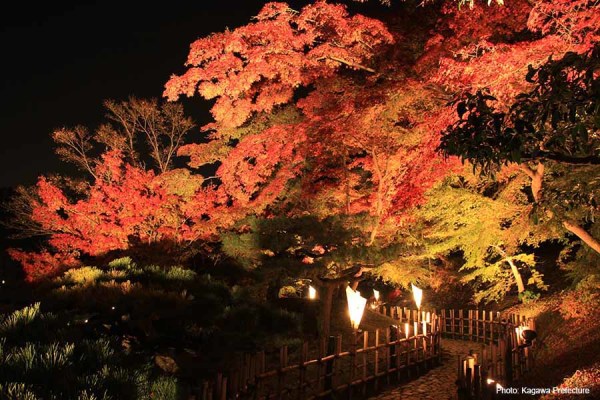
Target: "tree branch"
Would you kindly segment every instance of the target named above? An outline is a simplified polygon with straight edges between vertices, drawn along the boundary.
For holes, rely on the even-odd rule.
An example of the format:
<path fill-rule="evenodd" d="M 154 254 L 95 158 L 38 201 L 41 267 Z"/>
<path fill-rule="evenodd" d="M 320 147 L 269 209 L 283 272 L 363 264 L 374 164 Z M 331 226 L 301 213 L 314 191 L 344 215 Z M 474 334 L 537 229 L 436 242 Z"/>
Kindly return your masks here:
<path fill-rule="evenodd" d="M 536 155 L 523 155 L 521 159 L 534 161 L 535 160 L 545 159 L 567 164 L 580 165 L 600 165 L 600 157 L 594 156 L 578 157 L 560 154 L 546 152 L 542 151 L 543 152 L 536 153 Z"/>
<path fill-rule="evenodd" d="M 563 221 L 563 226 L 569 231 L 574 234 L 578 237 L 591 248 L 600 254 L 600 242 L 593 237 L 582 227 L 570 221 Z"/>
<path fill-rule="evenodd" d="M 354 68 L 360 69 L 371 73 L 375 73 L 376 72 L 374 69 L 343 59 L 333 56 L 325 56 L 327 57 L 322 57 L 316 60 L 318 61 L 322 61 L 326 59 L 332 60 L 348 66 Z"/>

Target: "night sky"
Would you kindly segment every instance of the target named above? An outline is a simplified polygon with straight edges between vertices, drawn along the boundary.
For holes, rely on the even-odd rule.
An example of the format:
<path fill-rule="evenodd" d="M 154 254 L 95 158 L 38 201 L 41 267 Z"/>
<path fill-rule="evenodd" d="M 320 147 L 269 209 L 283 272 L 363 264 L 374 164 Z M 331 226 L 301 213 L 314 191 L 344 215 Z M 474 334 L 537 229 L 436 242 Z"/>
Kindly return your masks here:
<path fill-rule="evenodd" d="M 243 25 L 259 11 L 264 1 L 216 1 L 172 2 L 161 4 L 103 0 L 105 1 L 68 3 L 47 2 L 41 7 L 28 2 L 18 2 L 2 13 L 0 37 L 2 81 L 0 88 L 1 100 L 0 131 L 2 135 L 0 151 L 0 187 L 34 183 L 39 175 L 50 172 L 69 172 L 70 167 L 59 161 L 53 151 L 50 133 L 56 128 L 81 124 L 92 128 L 98 125 L 103 116 L 102 101 L 106 99 L 125 99 L 130 95 L 141 97 L 160 97 L 165 83 L 172 73 L 182 73 L 190 42 L 212 32 Z M 185 106 L 200 124 L 206 121 L 208 104 L 197 98 Z"/>
<path fill-rule="evenodd" d="M 104 0 L 95 2 L 47 2 L 40 6 L 27 2 L 18 2 L 2 12 L 0 36 L 1 60 L 1 99 L 0 130 L 2 137 L 0 149 L 0 188 L 21 184 L 32 185 L 39 175 L 54 172 L 69 173 L 71 167 L 59 161 L 54 153 L 50 133 L 57 128 L 81 124 L 93 129 L 101 122 L 104 114 L 101 102 L 105 99 L 125 100 L 130 95 L 141 97 L 160 97 L 165 83 L 171 74 L 185 72 L 184 64 L 191 42 L 212 32 L 218 32 L 245 24 L 260 10 L 265 1 L 253 0 L 223 0 L 161 3 Z M 184 103 L 188 112 L 201 125 L 209 121 L 209 104 L 198 98 Z M 366 4 L 351 3 L 353 11 L 366 12 L 383 7 L 373 0 Z M 296 10 L 309 1 L 287 1 Z"/>

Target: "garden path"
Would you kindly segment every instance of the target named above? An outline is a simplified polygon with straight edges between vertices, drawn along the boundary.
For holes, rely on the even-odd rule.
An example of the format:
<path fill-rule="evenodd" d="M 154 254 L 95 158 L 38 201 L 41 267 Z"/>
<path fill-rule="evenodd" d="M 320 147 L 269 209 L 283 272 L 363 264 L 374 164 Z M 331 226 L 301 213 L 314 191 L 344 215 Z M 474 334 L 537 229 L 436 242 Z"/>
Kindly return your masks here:
<path fill-rule="evenodd" d="M 464 357 L 472 349 L 477 351 L 480 344 L 466 341 L 446 339 L 442 339 L 442 364 L 416 379 L 384 392 L 369 399 L 374 400 L 443 400 L 456 399 L 457 393 L 457 387 L 455 383 L 457 378 L 457 366 L 459 357 Z"/>

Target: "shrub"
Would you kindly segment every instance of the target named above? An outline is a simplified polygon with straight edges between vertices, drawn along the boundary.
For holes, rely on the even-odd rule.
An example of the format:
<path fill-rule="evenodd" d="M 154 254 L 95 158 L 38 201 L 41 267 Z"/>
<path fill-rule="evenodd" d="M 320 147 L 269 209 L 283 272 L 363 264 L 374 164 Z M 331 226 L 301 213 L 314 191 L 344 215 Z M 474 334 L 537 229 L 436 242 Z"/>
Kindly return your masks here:
<path fill-rule="evenodd" d="M 150 363 L 128 358 L 125 354 L 116 350 L 118 343 L 102 337 L 85 339 L 76 341 L 74 336 L 69 340 L 55 340 L 45 343 L 39 339 L 48 340 L 52 334 L 57 335 L 58 328 L 46 322 L 57 320 L 40 313 L 40 305 L 36 304 L 13 313 L 2 321 L 3 336 L 0 340 L 0 399 L 18 400 L 41 399 L 56 399 L 99 400 L 110 399 L 149 399 L 150 387 L 149 379 Z M 76 332 L 74 326 L 70 326 L 70 333 L 80 336 L 85 332 Z M 27 334 L 15 335 L 16 332 L 24 332 Z"/>
<path fill-rule="evenodd" d="M 116 259 L 108 263 L 108 267 L 112 269 L 126 270 L 131 269 L 135 269 L 137 266 L 130 257 L 124 257 Z"/>
<path fill-rule="evenodd" d="M 519 294 L 518 297 L 520 301 L 524 304 L 528 304 L 532 303 L 536 301 L 540 298 L 540 293 L 537 293 L 530 290 L 525 290 L 525 291 Z"/>
<path fill-rule="evenodd" d="M 18 383 L 10 382 L 12 383 L 4 384 L 0 383 L 0 398 L 6 400 L 38 400 L 38 398 L 34 392 L 30 391 L 26 385 L 22 383 Z"/>
<path fill-rule="evenodd" d="M 152 382 L 150 390 L 150 395 L 153 400 L 176 400 L 179 398 L 177 380 L 172 377 L 167 377 L 161 376 Z"/>
<path fill-rule="evenodd" d="M 596 277 L 592 275 L 580 282 L 575 289 L 565 293 L 563 296 L 560 308 L 561 315 L 566 319 L 578 319 L 582 320 L 592 316 L 597 308 L 600 306 L 600 288 L 599 283 Z"/>
<path fill-rule="evenodd" d="M 73 283 L 81 285 L 87 285 L 95 283 L 99 278 L 103 276 L 103 271 L 95 267 L 84 266 L 84 267 L 68 270 L 63 276 L 63 280 Z"/>
<path fill-rule="evenodd" d="M 36 303 L 32 305 L 16 311 L 7 317 L 5 317 L 0 325 L 0 335 L 5 336 L 10 332 L 18 331 L 22 329 L 34 321 L 38 317 L 40 308 L 40 303 Z"/>

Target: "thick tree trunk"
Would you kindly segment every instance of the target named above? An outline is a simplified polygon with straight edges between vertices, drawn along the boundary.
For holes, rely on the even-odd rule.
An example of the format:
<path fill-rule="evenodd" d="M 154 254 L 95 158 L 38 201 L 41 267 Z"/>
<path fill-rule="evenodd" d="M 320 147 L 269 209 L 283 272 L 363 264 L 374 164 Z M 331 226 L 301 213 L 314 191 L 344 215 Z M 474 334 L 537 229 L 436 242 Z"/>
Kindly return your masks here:
<path fill-rule="evenodd" d="M 572 222 L 568 221 L 563 221 L 563 225 L 566 229 L 574 234 L 590 247 L 597 252 L 600 253 L 600 242 L 593 237 L 584 229 L 580 226 Z"/>
<path fill-rule="evenodd" d="M 510 266 L 514 277 L 517 284 L 519 294 L 524 292 L 525 290 L 525 286 L 521 275 L 517 267 L 514 263 L 512 259 L 510 257 L 506 259 L 506 260 Z"/>

